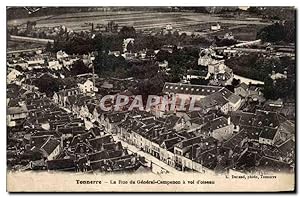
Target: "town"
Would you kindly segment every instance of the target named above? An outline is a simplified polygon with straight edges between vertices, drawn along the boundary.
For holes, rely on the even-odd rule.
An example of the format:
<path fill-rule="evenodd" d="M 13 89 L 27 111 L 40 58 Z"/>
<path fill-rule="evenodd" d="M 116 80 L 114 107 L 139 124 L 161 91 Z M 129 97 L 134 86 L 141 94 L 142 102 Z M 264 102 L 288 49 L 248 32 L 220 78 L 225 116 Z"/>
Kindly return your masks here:
<path fill-rule="evenodd" d="M 46 8 L 37 9 L 11 8 L 20 10 L 20 19 L 8 11 L 7 36 L 7 166 L 9 170 L 16 171 L 34 170 L 39 171 L 61 171 L 95 173 L 124 172 L 128 173 L 149 172 L 161 174 L 191 172 L 214 174 L 237 172 L 242 174 L 258 172 L 295 172 L 296 65 L 295 54 L 295 12 L 294 8 L 252 7 L 245 9 L 234 7 L 199 7 L 125 8 L 112 7 L 100 8 Z M 191 104 L 198 109 L 192 111 Z"/>

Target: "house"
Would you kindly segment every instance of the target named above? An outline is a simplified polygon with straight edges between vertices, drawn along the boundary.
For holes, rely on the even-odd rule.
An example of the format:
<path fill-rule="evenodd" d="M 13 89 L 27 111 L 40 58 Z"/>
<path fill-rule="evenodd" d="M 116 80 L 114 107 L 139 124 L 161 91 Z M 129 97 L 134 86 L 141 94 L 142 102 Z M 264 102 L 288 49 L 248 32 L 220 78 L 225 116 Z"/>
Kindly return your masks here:
<path fill-rule="evenodd" d="M 179 167 L 181 168 L 183 164 L 183 158 L 185 153 L 189 151 L 192 147 L 193 146 L 202 142 L 203 138 L 202 136 L 197 136 L 199 137 L 189 138 L 191 139 L 186 139 L 178 143 L 174 146 L 175 162 L 175 166 Z"/>
<path fill-rule="evenodd" d="M 68 54 L 61 50 L 56 53 L 56 58 L 59 60 L 63 59 L 68 57 Z"/>
<path fill-rule="evenodd" d="M 283 100 L 280 98 L 276 99 L 278 100 L 267 100 L 265 103 L 265 105 L 267 105 L 271 107 L 276 107 L 280 108 L 283 107 Z"/>
<path fill-rule="evenodd" d="M 218 23 L 214 25 L 213 26 L 212 24 L 210 29 L 213 31 L 216 31 L 221 29 L 221 27 L 219 23 Z"/>
<path fill-rule="evenodd" d="M 60 90 L 59 92 L 55 92 L 53 96 L 53 101 L 58 104 L 62 106 L 66 106 L 67 105 L 68 97 L 75 96 L 79 94 L 80 94 L 80 90 L 77 86 L 76 88 L 72 88 Z"/>
<path fill-rule="evenodd" d="M 69 57 L 62 60 L 62 62 L 64 67 L 67 67 L 71 65 L 78 60 L 80 59 L 76 57 L 75 58 L 71 58 Z"/>
<path fill-rule="evenodd" d="M 23 59 L 16 61 L 12 63 L 8 63 L 8 67 L 9 66 L 13 68 L 16 66 L 20 66 L 22 69 L 26 70 L 28 68 L 28 64 L 27 61 L 26 61 Z"/>
<path fill-rule="evenodd" d="M 220 62 L 220 61 L 214 58 L 214 59 L 211 57 L 217 57 L 216 52 L 211 48 L 207 48 L 209 49 L 205 49 L 201 50 L 199 54 L 198 65 L 209 67 L 207 66 L 212 65 L 217 65 L 221 63 L 225 63 L 224 62 Z M 211 71 L 211 70 L 212 69 L 208 70 Z"/>
<path fill-rule="evenodd" d="M 36 55 L 38 56 L 28 58 L 27 61 L 29 67 L 36 65 L 43 65 L 45 62 L 45 60 L 43 56 L 39 55 Z"/>
<path fill-rule="evenodd" d="M 200 107 L 202 112 L 207 113 L 212 110 L 220 110 L 222 113 L 227 114 L 229 110 L 229 104 L 228 100 L 225 99 L 220 92 L 217 92 L 204 98 L 200 99 L 200 101 L 197 101 L 195 105 L 199 107 Z"/>
<path fill-rule="evenodd" d="M 26 106 L 27 105 L 20 105 L 22 106 L 13 107 L 9 107 L 7 110 L 7 118 L 8 126 L 12 127 L 17 125 L 17 122 L 21 120 L 24 120 L 28 115 L 28 110 Z"/>
<path fill-rule="evenodd" d="M 272 71 L 272 75 L 271 73 L 270 77 L 272 80 L 283 79 L 287 79 L 287 71 L 284 71 L 284 74 L 280 73 L 275 73 L 275 71 Z"/>
<path fill-rule="evenodd" d="M 39 148 L 43 155 L 47 160 L 52 160 L 56 158 L 60 154 L 62 150 L 61 149 L 61 142 L 59 140 L 51 138 L 48 138 L 44 144 Z"/>
<path fill-rule="evenodd" d="M 136 39 L 133 38 L 127 38 L 123 40 L 123 52 L 127 52 L 127 47 L 130 43 L 132 46 L 134 44 L 134 40 Z"/>
<path fill-rule="evenodd" d="M 261 132 L 259 136 L 259 143 L 261 144 L 274 145 L 276 140 L 276 138 L 279 132 L 278 133 L 278 129 L 271 128 L 267 127 L 264 127 L 264 128 Z"/>
<path fill-rule="evenodd" d="M 158 62 L 158 64 L 159 68 L 163 70 L 167 70 L 167 71 L 171 69 L 168 69 L 168 61 L 164 60 L 163 62 Z"/>
<path fill-rule="evenodd" d="M 248 95 L 248 88 L 249 88 L 247 84 L 243 82 L 241 83 L 236 87 L 234 89 L 234 93 L 239 96 L 246 98 Z"/>
<path fill-rule="evenodd" d="M 89 79 L 85 80 L 85 79 L 81 80 L 77 83 L 77 84 L 81 92 L 85 94 L 89 93 L 93 93 L 98 91 L 98 88 L 94 86 L 94 83 Z"/>
<path fill-rule="evenodd" d="M 8 75 L 7 76 L 7 82 L 8 84 L 14 82 L 19 76 L 23 75 L 21 72 L 15 69 L 11 69 Z"/>
<path fill-rule="evenodd" d="M 230 116 L 227 120 L 225 117 L 221 116 L 221 117 L 216 118 L 213 120 L 204 125 L 201 129 L 201 133 L 207 136 L 210 136 L 218 140 L 219 141 L 223 141 L 229 139 L 233 134 L 234 129 L 234 125 L 231 123 Z"/>
<path fill-rule="evenodd" d="M 210 63 L 209 63 L 207 67 L 208 67 L 208 73 L 213 74 L 225 73 L 225 69 L 228 67 L 224 64 L 224 60 L 217 60 L 219 61 L 214 60 Z"/>
<path fill-rule="evenodd" d="M 291 122 L 288 120 L 284 120 L 286 121 L 283 121 L 280 125 L 278 129 L 278 138 L 276 143 L 279 144 L 277 143 L 282 143 L 293 137 L 295 134 L 295 125 Z"/>
<path fill-rule="evenodd" d="M 261 101 L 261 102 L 265 100 L 263 97 L 262 91 L 262 87 L 258 85 L 253 84 L 249 84 L 248 93 L 248 97 L 255 101 L 256 100 Z"/>
<path fill-rule="evenodd" d="M 209 77 L 209 75 L 207 67 L 201 66 L 204 67 L 198 70 L 191 69 L 187 71 L 187 73 L 185 77 L 186 80 L 190 81 L 192 79 L 208 79 Z"/>
<path fill-rule="evenodd" d="M 55 70 L 59 70 L 63 67 L 62 66 L 59 62 L 60 61 L 54 60 L 49 60 L 48 63 L 48 68 Z"/>
<path fill-rule="evenodd" d="M 119 51 L 110 51 L 109 50 L 108 55 L 114 55 L 115 57 L 119 57 L 121 54 L 121 52 Z"/>
<path fill-rule="evenodd" d="M 126 115 L 125 111 L 124 113 L 109 113 L 103 114 L 104 126 L 107 130 L 107 131 L 111 133 L 116 133 L 117 131 L 117 127 L 116 127 L 124 118 L 125 120 Z"/>
<path fill-rule="evenodd" d="M 170 166 L 175 167 L 175 159 L 174 150 L 174 146 L 182 140 L 184 138 L 179 137 L 175 137 L 173 138 L 164 140 L 160 146 L 161 146 L 160 153 L 160 160 L 166 163 Z"/>
<path fill-rule="evenodd" d="M 293 171 L 293 169 L 292 165 L 286 162 L 285 162 L 271 158 L 264 156 L 260 158 L 261 159 L 257 162 L 256 169 L 258 170 L 262 170 L 274 173 L 275 172 L 285 173 L 289 172 L 289 173 Z"/>

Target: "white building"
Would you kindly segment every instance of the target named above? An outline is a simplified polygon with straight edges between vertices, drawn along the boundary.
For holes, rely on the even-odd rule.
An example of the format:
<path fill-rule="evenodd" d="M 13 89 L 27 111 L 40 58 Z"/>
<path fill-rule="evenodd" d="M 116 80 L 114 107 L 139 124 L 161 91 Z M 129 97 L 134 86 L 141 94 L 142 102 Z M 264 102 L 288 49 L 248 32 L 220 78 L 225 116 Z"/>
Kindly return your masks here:
<path fill-rule="evenodd" d="M 78 86 L 81 92 L 86 93 L 93 93 L 98 91 L 98 88 L 94 86 L 93 82 L 89 79 L 88 79 L 83 83 L 78 83 Z"/>

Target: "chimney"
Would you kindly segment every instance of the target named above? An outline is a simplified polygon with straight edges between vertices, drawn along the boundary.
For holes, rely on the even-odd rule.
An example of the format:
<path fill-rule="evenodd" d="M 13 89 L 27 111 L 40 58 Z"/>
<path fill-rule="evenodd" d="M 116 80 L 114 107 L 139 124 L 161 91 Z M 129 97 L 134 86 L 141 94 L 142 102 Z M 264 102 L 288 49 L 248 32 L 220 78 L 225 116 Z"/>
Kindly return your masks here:
<path fill-rule="evenodd" d="M 231 123 L 231 117 L 229 116 L 227 120 L 228 120 L 227 123 L 229 126 Z"/>

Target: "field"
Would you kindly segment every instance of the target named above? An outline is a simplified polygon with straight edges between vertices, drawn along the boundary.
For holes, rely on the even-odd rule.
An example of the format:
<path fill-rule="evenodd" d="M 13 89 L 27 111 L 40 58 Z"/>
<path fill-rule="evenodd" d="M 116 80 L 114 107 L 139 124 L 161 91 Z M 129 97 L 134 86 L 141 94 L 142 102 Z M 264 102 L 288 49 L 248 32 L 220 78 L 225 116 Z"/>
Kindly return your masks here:
<path fill-rule="evenodd" d="M 8 40 L 7 43 L 7 51 L 13 51 L 29 49 L 44 47 L 45 47 L 45 45 L 37 43 L 21 41 L 16 41 Z"/>
<path fill-rule="evenodd" d="M 258 18 L 248 18 L 244 17 L 234 18 L 225 18 L 215 15 L 211 15 L 198 13 L 182 12 L 151 12 L 129 11 L 122 11 L 116 12 L 110 11 L 106 12 L 102 11 L 96 11 L 92 12 L 82 12 L 70 14 L 65 14 L 54 16 L 42 17 L 36 18 L 20 19 L 8 21 L 8 25 L 19 24 L 24 24 L 29 20 L 33 20 L 37 21 L 37 27 L 51 27 L 63 25 L 75 31 L 87 30 L 91 27 L 85 25 L 85 23 L 103 24 L 106 25 L 110 21 L 114 21 L 120 26 L 134 26 L 138 30 L 160 29 L 169 24 L 174 28 L 184 31 L 201 31 L 209 28 L 211 24 L 220 23 L 224 27 L 233 27 L 239 25 L 267 25 L 270 23 L 263 22 Z"/>

